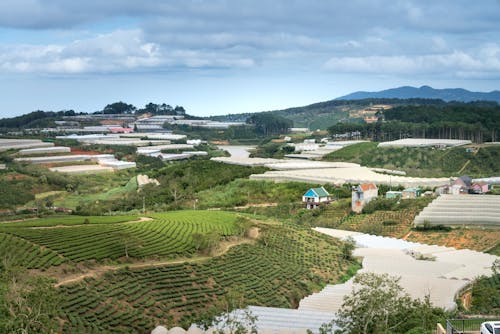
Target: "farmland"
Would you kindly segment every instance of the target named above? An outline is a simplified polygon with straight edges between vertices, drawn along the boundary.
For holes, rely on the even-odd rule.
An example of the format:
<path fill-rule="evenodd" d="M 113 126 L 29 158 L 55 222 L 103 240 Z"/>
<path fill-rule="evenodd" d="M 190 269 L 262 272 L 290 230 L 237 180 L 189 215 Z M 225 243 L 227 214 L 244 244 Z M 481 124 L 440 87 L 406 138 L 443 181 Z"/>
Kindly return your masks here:
<path fill-rule="evenodd" d="M 230 213 L 220 212 L 181 211 L 154 215 L 154 219 L 127 223 L 122 222 L 133 217 L 106 217 L 101 220 L 96 217 L 88 217 L 89 224 L 83 224 L 83 217 L 52 218 L 14 223 L 5 223 L 0 227 L 0 248 L 6 249 L 14 243 L 18 243 L 23 245 L 17 254 L 20 259 L 29 258 L 33 252 L 39 252 L 55 261 L 29 262 L 29 267 L 42 268 L 68 261 L 72 262 L 114 260 L 124 257 L 138 258 L 159 257 L 172 258 L 191 255 L 196 251 L 191 235 L 196 232 L 205 233 L 216 231 L 223 236 L 233 235 L 236 231 L 236 216 Z"/>
<path fill-rule="evenodd" d="M 337 282 L 347 272 L 350 262 L 341 259 L 338 242 L 313 231 L 291 225 L 260 225 L 261 235 L 257 243 L 237 246 L 224 255 L 201 263 L 187 263 L 154 268 L 126 269 L 107 274 L 102 279 L 87 279 L 81 283 L 60 287 L 61 291 L 64 295 L 61 314 L 64 320 L 64 333 L 100 333 L 104 332 L 117 333 L 127 333 L 144 332 L 144 328 L 151 328 L 160 321 L 170 327 L 176 324 L 187 326 L 192 322 L 200 319 L 204 311 L 232 289 L 236 289 L 245 296 L 246 302 L 250 304 L 283 307 L 294 307 L 302 297 L 319 289 L 328 282 Z"/>

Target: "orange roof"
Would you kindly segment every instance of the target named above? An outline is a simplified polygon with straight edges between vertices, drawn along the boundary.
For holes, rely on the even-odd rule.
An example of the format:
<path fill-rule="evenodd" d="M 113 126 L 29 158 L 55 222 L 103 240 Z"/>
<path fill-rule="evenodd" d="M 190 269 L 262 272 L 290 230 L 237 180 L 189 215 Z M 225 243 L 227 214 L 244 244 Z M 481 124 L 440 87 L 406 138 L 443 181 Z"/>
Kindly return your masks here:
<path fill-rule="evenodd" d="M 372 183 L 363 183 L 365 184 L 360 184 L 359 187 L 360 187 L 362 191 L 373 190 L 378 189 L 376 185 Z"/>

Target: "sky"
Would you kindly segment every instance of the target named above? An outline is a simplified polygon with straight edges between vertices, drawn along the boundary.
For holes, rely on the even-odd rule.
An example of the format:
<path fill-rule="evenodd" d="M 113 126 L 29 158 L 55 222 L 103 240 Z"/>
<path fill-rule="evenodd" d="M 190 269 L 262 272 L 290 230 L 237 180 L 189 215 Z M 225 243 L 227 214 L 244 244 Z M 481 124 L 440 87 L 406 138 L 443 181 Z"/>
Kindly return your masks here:
<path fill-rule="evenodd" d="M 68 110 L 91 112 L 100 110 L 108 103 L 123 101 L 141 107 L 150 102 L 184 106 L 189 114 L 201 116 L 272 110 L 329 100 L 358 90 L 375 91 L 406 85 L 416 86 L 429 85 L 435 88 L 464 88 L 476 91 L 500 90 L 500 0 L 406 0 L 337 1 L 327 0 L 94 0 L 77 1 L 57 0 L 0 0 L 0 117 L 9 117 L 37 110 Z"/>

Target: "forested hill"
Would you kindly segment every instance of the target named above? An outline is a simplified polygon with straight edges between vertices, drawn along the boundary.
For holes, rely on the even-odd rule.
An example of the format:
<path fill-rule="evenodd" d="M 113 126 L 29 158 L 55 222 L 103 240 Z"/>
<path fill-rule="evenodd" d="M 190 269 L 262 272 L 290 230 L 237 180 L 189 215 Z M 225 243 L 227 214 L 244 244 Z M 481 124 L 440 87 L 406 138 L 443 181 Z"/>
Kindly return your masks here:
<path fill-rule="evenodd" d="M 374 123 L 366 124 L 350 122 L 337 123 L 329 128 L 330 134 L 335 135 L 355 132 L 360 137 L 380 141 L 384 141 L 410 137 L 419 138 L 465 139 L 479 143 L 487 141 L 498 141 L 500 125 L 500 105 L 494 102 L 484 102 L 462 103 L 455 102 L 442 105 L 414 106 L 405 105 L 386 110 L 379 114 L 379 121 Z"/>
<path fill-rule="evenodd" d="M 497 90 L 489 92 L 473 92 L 461 88 L 447 89 L 437 89 L 427 86 L 416 87 L 406 86 L 375 92 L 358 91 L 338 98 L 336 100 L 352 100 L 372 98 L 394 98 L 405 99 L 412 98 L 435 99 L 440 99 L 446 101 L 457 101 L 461 102 L 482 101 L 495 101 L 500 103 L 500 91 Z"/>
<path fill-rule="evenodd" d="M 312 104 L 305 106 L 289 108 L 281 110 L 266 111 L 261 113 L 269 113 L 286 118 L 293 121 L 294 127 L 307 127 L 311 129 L 325 129 L 334 124 L 341 122 L 345 122 L 349 120 L 351 111 L 361 110 L 372 105 L 389 105 L 393 106 L 404 105 L 420 106 L 421 105 L 443 105 L 447 102 L 437 99 L 405 99 L 369 98 L 371 99 L 353 100 L 331 100 Z M 219 116 L 212 116 L 211 119 L 222 121 L 245 121 L 250 117 L 257 113 L 242 113 L 240 114 L 234 114 Z"/>

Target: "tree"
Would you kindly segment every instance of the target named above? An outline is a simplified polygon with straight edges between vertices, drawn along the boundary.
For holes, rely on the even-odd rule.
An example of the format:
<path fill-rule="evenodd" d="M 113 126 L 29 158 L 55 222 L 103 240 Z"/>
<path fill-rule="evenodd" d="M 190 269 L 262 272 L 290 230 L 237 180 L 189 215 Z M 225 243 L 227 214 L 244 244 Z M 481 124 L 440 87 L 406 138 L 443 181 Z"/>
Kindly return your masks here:
<path fill-rule="evenodd" d="M 136 248 L 142 246 L 142 240 L 133 234 L 126 231 L 122 231 L 118 233 L 119 237 L 119 240 L 122 245 L 124 248 L 124 254 L 127 259 L 129 258 L 129 249 L 133 247 Z"/>
<path fill-rule="evenodd" d="M 341 247 L 342 258 L 346 260 L 351 260 L 352 258 L 353 252 L 356 247 L 356 243 L 354 239 L 350 236 L 344 240 Z"/>
<path fill-rule="evenodd" d="M 407 293 L 403 293 L 398 281 L 401 279 L 385 274 L 379 275 L 371 273 L 363 273 L 357 275 L 354 280 L 354 287 L 352 293 L 345 297 L 341 308 L 337 314 L 338 318 L 335 322 L 341 329 L 341 333 L 358 334 L 393 333 L 397 333 L 413 310 L 414 302 Z"/>
<path fill-rule="evenodd" d="M 201 326 L 204 330 L 213 329 L 213 333 L 220 334 L 252 334 L 257 333 L 256 323 L 257 319 L 248 308 L 244 294 L 240 293 L 243 289 L 236 287 L 227 292 L 221 299 L 202 316 Z M 222 314 L 216 315 L 222 311 Z"/>
<path fill-rule="evenodd" d="M 102 111 L 102 113 L 107 114 L 128 114 L 133 113 L 136 109 L 136 107 L 131 104 L 128 104 L 121 101 L 106 105 Z"/>
<path fill-rule="evenodd" d="M 293 121 L 292 121 L 281 116 L 277 116 L 270 113 L 257 113 L 248 118 L 246 122 L 254 125 L 257 133 L 266 135 L 275 134 L 286 133 L 293 125 Z"/>

